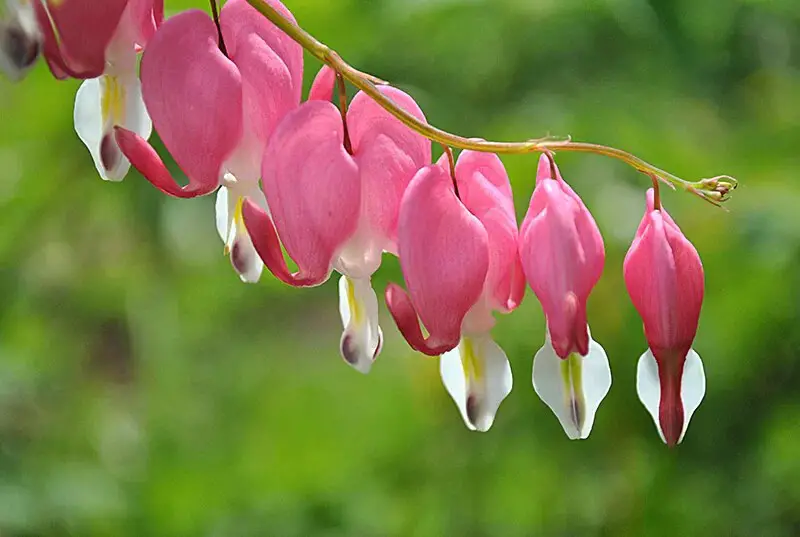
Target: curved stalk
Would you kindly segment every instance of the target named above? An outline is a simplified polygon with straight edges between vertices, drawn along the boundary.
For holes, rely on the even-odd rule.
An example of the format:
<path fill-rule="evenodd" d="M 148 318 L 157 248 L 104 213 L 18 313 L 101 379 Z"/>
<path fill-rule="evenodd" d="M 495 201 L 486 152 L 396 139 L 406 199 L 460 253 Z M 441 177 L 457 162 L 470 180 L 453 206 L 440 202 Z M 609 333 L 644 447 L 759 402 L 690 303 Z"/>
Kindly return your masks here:
<path fill-rule="evenodd" d="M 408 113 L 380 91 L 378 85 L 385 84 L 383 80 L 355 69 L 341 58 L 339 54 L 285 17 L 264 0 L 247 0 L 254 8 L 315 57 L 332 68 L 342 77 L 369 96 L 379 105 L 411 129 L 435 143 L 454 148 L 501 154 L 523 154 L 537 152 L 563 151 L 591 153 L 607 156 L 622 161 L 643 174 L 657 178 L 672 188 L 678 188 L 692 193 L 715 205 L 727 200 L 731 191 L 739 185 L 735 178 L 725 175 L 693 182 L 684 180 L 649 163 L 624 150 L 592 143 L 576 142 L 569 139 L 540 138 L 517 142 L 501 142 L 467 138 L 445 131 L 422 121 Z"/>

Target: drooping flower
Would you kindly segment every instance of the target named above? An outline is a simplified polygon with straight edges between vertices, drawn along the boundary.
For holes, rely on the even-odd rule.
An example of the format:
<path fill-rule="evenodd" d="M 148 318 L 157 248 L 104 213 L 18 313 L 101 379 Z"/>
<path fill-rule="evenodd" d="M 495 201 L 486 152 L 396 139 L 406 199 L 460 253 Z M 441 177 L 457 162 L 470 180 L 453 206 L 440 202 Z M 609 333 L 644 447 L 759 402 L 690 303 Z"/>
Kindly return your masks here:
<path fill-rule="evenodd" d="M 302 48 L 263 17 L 244 0 L 229 0 L 220 11 L 220 25 L 228 56 L 220 50 L 217 28 L 211 18 L 201 10 L 189 10 L 172 17 L 162 24 L 144 52 L 141 64 L 142 92 L 147 109 L 164 144 L 189 179 L 185 187 L 177 183 L 153 148 L 138 134 L 124 128 L 116 128 L 116 141 L 137 170 L 155 186 L 172 197 L 187 198 L 206 195 L 219 189 L 216 207 L 217 228 L 235 269 L 244 281 L 253 282 L 259 279 L 263 266 L 255 251 L 242 219 L 242 203 L 247 196 L 266 208 L 266 203 L 258 185 L 265 148 L 274 130 L 284 116 L 299 105 L 302 86 Z M 272 4 L 293 20 L 290 13 L 276 0 Z"/>
<path fill-rule="evenodd" d="M 92 155 L 97 171 L 104 180 L 121 181 L 129 170 L 130 164 L 120 151 L 114 139 L 114 126 L 122 126 L 137 133 L 145 138 L 149 137 L 152 126 L 142 101 L 141 88 L 137 74 L 137 52 L 148 43 L 163 15 L 163 0 L 106 0 L 99 2 L 88 0 L 44 0 L 33 2 L 44 41 L 44 55 L 53 74 L 58 78 L 72 77 L 84 80 L 76 96 L 74 112 L 75 130 Z"/>
<path fill-rule="evenodd" d="M 532 381 L 537 393 L 556 415 L 569 438 L 585 439 L 591 431 L 599 404 L 610 389 L 611 377 L 608 359 L 602 347 L 591 338 L 586 315 L 587 299 L 602 274 L 605 257 L 603 241 L 596 223 L 582 201 L 563 179 L 555 164 L 548 155 L 542 155 L 538 167 L 536 187 L 519 234 L 519 251 L 527 280 L 542 305 L 547 321 L 546 341 L 534 358 Z"/>
<path fill-rule="evenodd" d="M 40 54 L 43 38 L 37 22 L 33 3 L 29 0 L 6 0 L 0 6 L 0 68 L 11 80 L 16 81 L 22 79 L 30 68 L 34 65 Z"/>
<path fill-rule="evenodd" d="M 402 199 L 399 224 L 399 256 L 408 293 L 394 283 L 386 289 L 386 302 L 399 329 L 413 349 L 431 356 L 441 355 L 440 371 L 444 385 L 456 403 L 467 426 L 472 430 L 486 431 L 490 428 L 500 404 L 512 389 L 512 375 L 507 356 L 491 337 L 490 332 L 495 322 L 493 311 L 509 312 L 516 308 L 524 294 L 524 278 L 517 251 L 517 226 L 509 180 L 500 159 L 492 154 L 463 151 L 454 170 L 459 190 L 456 196 L 449 169 L 444 162 L 419 170 Z M 428 338 L 421 333 L 420 320 L 429 333 Z"/>
<path fill-rule="evenodd" d="M 281 122 L 270 141 L 263 161 L 262 182 L 271 215 L 249 200 L 244 206 L 244 219 L 257 251 L 270 271 L 283 282 L 295 286 L 316 286 L 326 281 L 334 269 L 340 273 L 340 311 L 344 328 L 339 348 L 345 361 L 361 372 L 369 371 L 382 346 L 382 336 L 378 321 L 378 302 L 370 280 L 380 264 L 383 252 L 397 253 L 398 210 L 403 192 L 416 171 L 430 162 L 431 143 L 402 124 L 362 92 L 355 96 L 345 116 L 352 154 L 345 149 L 345 124 L 338 109 L 330 101 L 334 74 L 323 67 L 310 94 L 314 99 L 303 104 Z M 412 98 L 397 88 L 381 87 L 382 92 L 405 110 L 424 121 L 424 115 Z M 289 272 L 280 244 L 299 268 L 296 273 Z"/>
<path fill-rule="evenodd" d="M 705 395 L 705 376 L 701 358 L 691 347 L 696 335 L 704 291 L 704 278 L 702 264 L 695 248 L 686 238 L 664 208 L 655 207 L 653 189 L 647 192 L 647 209 L 624 263 L 624 277 L 632 302 L 643 320 L 645 334 L 649 348 L 640 358 L 637 369 L 637 391 L 641 401 L 651 415 L 662 438 L 670 447 L 680 443 L 685 434 L 691 417 Z"/>

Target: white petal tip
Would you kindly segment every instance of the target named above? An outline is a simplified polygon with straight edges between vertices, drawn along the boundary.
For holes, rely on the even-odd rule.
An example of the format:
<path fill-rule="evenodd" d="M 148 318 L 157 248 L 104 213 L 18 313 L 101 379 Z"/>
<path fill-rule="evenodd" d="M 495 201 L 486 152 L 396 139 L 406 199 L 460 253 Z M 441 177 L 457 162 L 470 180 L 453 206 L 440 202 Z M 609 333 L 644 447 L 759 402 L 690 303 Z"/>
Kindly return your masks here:
<path fill-rule="evenodd" d="M 340 353 L 344 360 L 356 370 L 365 374 L 369 372 L 375 360 L 382 350 L 383 342 L 383 334 L 379 325 L 377 296 L 372 288 L 370 278 L 355 279 L 342 276 L 339 283 L 339 299 L 340 313 L 344 330 L 340 343 Z"/>
<path fill-rule="evenodd" d="M 595 340 L 590 341 L 589 353 L 585 356 L 574 354 L 563 360 L 556 354 L 548 338 L 544 345 L 537 353 L 534 359 L 532 378 L 534 388 L 538 396 L 553 412 L 559 421 L 565 433 L 570 440 L 578 440 L 587 439 L 591 432 L 599 406 L 609 391 L 612 382 L 610 368 L 607 356 L 602 347 Z"/>
<path fill-rule="evenodd" d="M 661 383 L 658 364 L 652 353 L 649 349 L 640 357 L 637 368 L 637 393 L 641 402 L 651 416 L 663 442 L 671 446 L 681 443 L 687 431 L 690 420 L 704 398 L 706 387 L 706 382 L 703 364 L 698 354 L 692 348 L 687 354 L 682 375 L 680 381 L 680 395 L 670 400 L 669 393 L 665 394 L 663 404 L 667 410 L 661 412 L 662 400 Z"/>
<path fill-rule="evenodd" d="M 121 126 L 138 134 L 146 139 L 151 135 L 152 125 L 141 96 L 141 88 L 138 79 L 134 76 L 120 78 L 115 76 L 104 75 L 98 78 L 85 80 L 79 88 L 76 96 L 74 112 L 74 123 L 76 132 L 90 153 L 100 176 L 107 181 L 117 182 L 123 180 L 130 168 L 130 163 L 120 149 L 114 138 L 114 126 Z"/>
<path fill-rule="evenodd" d="M 444 386 L 456 404 L 468 429 L 479 432 L 486 432 L 491 428 L 500 405 L 512 390 L 513 379 L 509 363 L 504 351 L 487 335 L 463 339 L 457 348 L 443 354 L 440 359 L 440 371 Z"/>
<path fill-rule="evenodd" d="M 236 235 L 230 248 L 229 255 L 231 264 L 243 283 L 258 283 L 263 270 L 263 263 L 258 255 L 246 230 L 237 230 Z"/>
<path fill-rule="evenodd" d="M 383 342 L 383 334 L 379 327 L 378 332 L 378 340 L 377 347 L 371 351 L 360 344 L 358 335 L 345 329 L 340 342 L 340 352 L 345 362 L 356 370 L 364 374 L 368 374 L 382 348 Z"/>

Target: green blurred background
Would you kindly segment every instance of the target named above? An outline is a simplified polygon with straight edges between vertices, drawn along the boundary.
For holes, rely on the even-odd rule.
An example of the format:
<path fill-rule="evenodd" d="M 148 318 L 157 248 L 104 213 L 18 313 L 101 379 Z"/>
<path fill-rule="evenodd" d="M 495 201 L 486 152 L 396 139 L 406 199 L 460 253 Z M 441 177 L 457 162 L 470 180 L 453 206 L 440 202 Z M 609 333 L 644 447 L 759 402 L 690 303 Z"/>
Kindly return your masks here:
<path fill-rule="evenodd" d="M 517 313 L 499 319 L 494 335 L 510 356 L 516 384 L 489 434 L 469 433 L 439 380 L 437 362 L 410 352 L 382 310 L 387 348 L 366 378 L 345 366 L 337 354 L 340 332 L 335 281 L 314 290 L 291 290 L 266 274 L 257 286 L 242 285 L 229 266 L 214 228 L 213 197 L 190 201 L 167 199 L 134 172 L 121 184 L 102 183 L 71 124 L 76 82 L 55 82 L 42 64 L 19 86 L 0 80 L 0 536 L 697 536 L 800 536 L 800 3 L 796 0 L 285 0 L 303 26 L 357 65 L 413 93 L 433 123 L 465 135 L 514 140 L 553 134 L 625 148 L 688 179 L 730 172 L 742 181 L 727 213 L 689 195 L 665 192 L 665 204 L 699 250 L 706 268 L 707 294 L 695 347 L 704 358 L 709 388 L 681 446 L 666 449 L 635 393 L 635 364 L 646 344 L 621 276 L 621 263 L 641 215 L 647 180 L 620 163 L 599 157 L 563 154 L 558 159 L 566 179 L 582 194 L 604 233 L 608 256 L 605 274 L 589 302 L 592 333 L 610 354 L 614 383 L 587 442 L 570 442 L 530 385 L 531 357 L 544 341 L 543 313 L 531 293 Z M 533 187 L 536 157 L 504 158 L 514 183 L 520 217 Z M 375 286 L 402 280 L 396 260 L 387 258 Z M 168 10 L 205 5 L 201 0 L 167 0 Z M 305 77 L 309 84 L 319 65 L 309 59 Z"/>

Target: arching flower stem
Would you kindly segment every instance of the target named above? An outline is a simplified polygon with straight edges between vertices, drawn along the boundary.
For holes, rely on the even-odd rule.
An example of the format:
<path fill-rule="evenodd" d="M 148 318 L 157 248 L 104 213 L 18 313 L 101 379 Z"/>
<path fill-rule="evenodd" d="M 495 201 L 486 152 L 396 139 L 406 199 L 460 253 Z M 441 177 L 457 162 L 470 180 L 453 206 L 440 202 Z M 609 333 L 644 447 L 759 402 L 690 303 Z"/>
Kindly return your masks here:
<path fill-rule="evenodd" d="M 315 57 L 329 66 L 345 79 L 369 96 L 383 108 L 411 129 L 432 141 L 451 148 L 503 154 L 542 153 L 552 151 L 564 151 L 599 154 L 620 160 L 642 173 L 657 178 L 674 189 L 678 188 L 694 194 L 715 205 L 719 205 L 728 199 L 730 192 L 738 186 L 737 179 L 724 175 L 692 182 L 683 179 L 661 169 L 624 150 L 592 143 L 576 142 L 569 139 L 540 138 L 517 142 L 501 142 L 467 138 L 445 131 L 422 121 L 405 111 L 379 90 L 376 85 L 384 82 L 380 79 L 357 70 L 344 61 L 339 54 L 285 17 L 264 0 L 246 0 L 258 11 Z"/>

